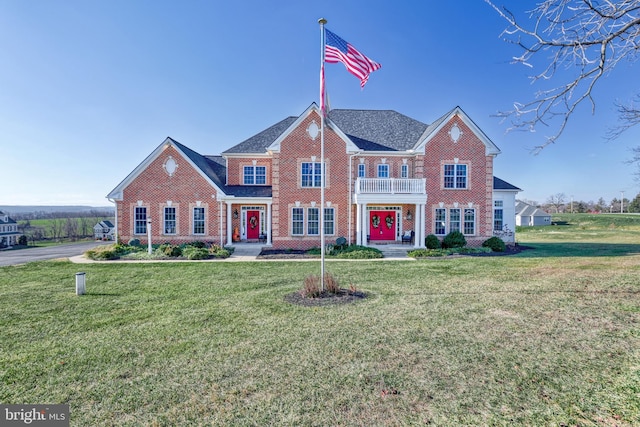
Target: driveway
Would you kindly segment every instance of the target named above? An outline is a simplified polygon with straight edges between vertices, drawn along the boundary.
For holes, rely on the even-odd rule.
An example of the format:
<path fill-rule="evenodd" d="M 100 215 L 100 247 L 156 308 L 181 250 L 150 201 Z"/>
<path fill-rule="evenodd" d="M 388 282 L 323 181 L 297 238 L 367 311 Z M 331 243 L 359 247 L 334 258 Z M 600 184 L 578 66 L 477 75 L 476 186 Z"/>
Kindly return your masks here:
<path fill-rule="evenodd" d="M 23 264 L 30 262 L 62 258 L 67 258 L 83 254 L 87 250 L 101 245 L 113 243 L 112 242 L 92 241 L 90 242 L 84 242 L 45 247 L 29 247 L 25 249 L 0 251 L 0 266 L 5 266 Z"/>

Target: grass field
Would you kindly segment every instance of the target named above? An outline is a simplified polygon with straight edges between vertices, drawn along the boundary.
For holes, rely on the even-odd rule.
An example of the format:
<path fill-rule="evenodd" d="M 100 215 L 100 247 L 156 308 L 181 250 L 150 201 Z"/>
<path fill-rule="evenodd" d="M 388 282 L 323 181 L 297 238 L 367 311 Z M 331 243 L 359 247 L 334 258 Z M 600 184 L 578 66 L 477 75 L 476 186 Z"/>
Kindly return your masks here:
<path fill-rule="evenodd" d="M 557 220 L 568 224 L 525 230 L 518 234 L 520 244 L 535 248 L 507 257 L 465 257 L 417 261 L 329 261 L 326 268 L 346 286 L 353 285 L 369 294 L 368 299 L 349 305 L 309 308 L 288 304 L 283 297 L 299 289 L 306 274 L 318 274 L 319 262 L 297 262 L 102 264 L 77 265 L 55 261 L 0 268 L 0 403 L 69 403 L 72 426 L 175 425 L 363 425 L 501 425 L 632 426 L 640 423 L 640 216 L 576 215 Z M 75 296 L 75 272 L 86 271 L 87 295 Z"/>

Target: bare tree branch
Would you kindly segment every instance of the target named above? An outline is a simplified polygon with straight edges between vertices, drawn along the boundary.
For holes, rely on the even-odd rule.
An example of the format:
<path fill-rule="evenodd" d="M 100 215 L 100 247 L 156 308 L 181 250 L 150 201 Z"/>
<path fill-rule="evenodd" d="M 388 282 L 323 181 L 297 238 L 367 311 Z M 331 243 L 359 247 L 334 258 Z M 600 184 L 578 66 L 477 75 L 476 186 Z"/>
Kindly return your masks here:
<path fill-rule="evenodd" d="M 592 92 L 602 77 L 607 77 L 621 60 L 637 60 L 637 55 L 640 50 L 640 0 L 543 0 L 529 14 L 532 21 L 530 29 L 519 23 L 514 14 L 505 8 L 499 8 L 490 0 L 484 0 L 507 21 L 508 26 L 501 35 L 507 41 L 515 44 L 522 50 L 522 54 L 513 58 L 513 62 L 535 69 L 537 59 L 546 54 L 551 55 L 542 59 L 546 64 L 543 70 L 531 76 L 532 84 L 562 77 L 556 75 L 559 69 L 575 71 L 574 77 L 551 88 L 538 91 L 533 100 L 526 102 L 516 102 L 511 110 L 497 112 L 496 116 L 512 121 L 509 130 L 522 130 L 535 131 L 538 126 L 554 127 L 552 135 L 546 137 L 546 141 L 535 148 L 533 152 L 538 152 L 554 142 L 561 136 L 577 107 L 584 103 L 590 105 L 593 114 L 597 105 Z M 623 124 L 613 135 L 617 136 L 625 130 L 638 123 L 638 109 L 633 105 L 626 107 L 618 106 Z"/>

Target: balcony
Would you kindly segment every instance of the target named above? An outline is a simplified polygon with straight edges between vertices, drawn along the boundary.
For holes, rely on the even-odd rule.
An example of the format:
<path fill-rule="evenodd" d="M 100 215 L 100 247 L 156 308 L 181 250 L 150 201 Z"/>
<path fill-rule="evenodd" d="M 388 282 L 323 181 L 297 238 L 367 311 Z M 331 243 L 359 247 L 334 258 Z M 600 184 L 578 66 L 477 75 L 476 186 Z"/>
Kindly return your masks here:
<path fill-rule="evenodd" d="M 355 186 L 355 194 L 365 194 L 374 195 L 383 194 L 416 195 L 426 195 L 426 179 L 408 179 L 386 178 L 357 178 Z"/>

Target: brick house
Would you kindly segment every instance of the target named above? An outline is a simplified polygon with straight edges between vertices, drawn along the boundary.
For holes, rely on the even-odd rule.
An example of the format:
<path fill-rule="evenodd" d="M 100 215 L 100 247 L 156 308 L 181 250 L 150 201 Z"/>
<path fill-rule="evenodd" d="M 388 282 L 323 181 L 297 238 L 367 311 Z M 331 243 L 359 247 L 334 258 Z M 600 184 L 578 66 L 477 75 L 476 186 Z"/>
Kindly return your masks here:
<path fill-rule="evenodd" d="M 429 125 L 393 111 L 383 110 L 332 110 L 327 117 L 324 140 L 326 177 L 324 215 L 326 242 L 332 242 L 340 236 L 360 245 L 400 242 L 409 234 L 414 247 L 424 247 L 425 235 L 432 234 L 442 237 L 452 230 L 462 231 L 470 244 L 478 244 L 497 233 L 506 241 L 513 241 L 513 233 L 503 232 L 515 224 L 515 196 L 520 189 L 493 176 L 493 160 L 501 151 L 460 108 L 456 107 Z M 149 224 L 153 243 L 201 240 L 227 245 L 239 242 L 259 242 L 278 248 L 302 249 L 319 246 L 321 203 L 321 148 L 319 128 L 321 121 L 318 106 L 314 103 L 300 115 L 288 117 L 217 156 L 201 155 L 168 137 L 106 197 L 116 203 L 116 226 L 118 239 L 125 242 L 135 237 L 146 243 Z"/>

